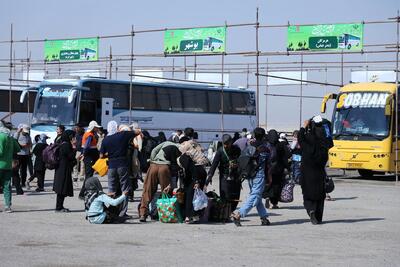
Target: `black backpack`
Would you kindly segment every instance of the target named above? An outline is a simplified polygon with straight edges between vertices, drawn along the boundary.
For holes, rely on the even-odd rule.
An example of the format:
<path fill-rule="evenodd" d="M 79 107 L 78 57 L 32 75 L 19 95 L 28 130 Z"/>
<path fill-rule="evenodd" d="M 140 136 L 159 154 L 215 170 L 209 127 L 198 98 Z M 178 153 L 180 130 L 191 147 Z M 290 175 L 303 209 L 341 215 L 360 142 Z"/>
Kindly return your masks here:
<path fill-rule="evenodd" d="M 238 159 L 237 158 L 238 167 L 238 171 L 241 179 L 243 180 L 247 179 L 251 179 L 255 177 L 262 163 L 258 164 L 258 159 L 257 148 L 253 146 L 247 146 L 242 152 Z"/>

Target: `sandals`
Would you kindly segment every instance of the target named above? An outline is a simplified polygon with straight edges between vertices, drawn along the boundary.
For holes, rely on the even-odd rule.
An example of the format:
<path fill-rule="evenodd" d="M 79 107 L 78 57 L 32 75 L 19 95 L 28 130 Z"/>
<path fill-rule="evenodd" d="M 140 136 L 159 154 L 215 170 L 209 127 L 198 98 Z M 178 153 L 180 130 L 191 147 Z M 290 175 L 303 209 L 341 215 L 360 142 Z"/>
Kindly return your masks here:
<path fill-rule="evenodd" d="M 240 220 L 240 214 L 238 213 L 233 213 L 232 212 L 231 217 L 235 225 L 238 227 L 242 226 Z"/>

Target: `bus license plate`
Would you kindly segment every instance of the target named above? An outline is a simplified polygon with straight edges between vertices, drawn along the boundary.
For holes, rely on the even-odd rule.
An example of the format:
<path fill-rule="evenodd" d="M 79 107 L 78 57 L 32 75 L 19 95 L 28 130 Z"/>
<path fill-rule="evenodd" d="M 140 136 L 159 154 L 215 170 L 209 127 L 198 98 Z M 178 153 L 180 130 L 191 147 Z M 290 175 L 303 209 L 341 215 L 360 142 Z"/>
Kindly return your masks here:
<path fill-rule="evenodd" d="M 362 163 L 347 163 L 347 167 L 350 168 L 361 168 L 362 167 Z"/>

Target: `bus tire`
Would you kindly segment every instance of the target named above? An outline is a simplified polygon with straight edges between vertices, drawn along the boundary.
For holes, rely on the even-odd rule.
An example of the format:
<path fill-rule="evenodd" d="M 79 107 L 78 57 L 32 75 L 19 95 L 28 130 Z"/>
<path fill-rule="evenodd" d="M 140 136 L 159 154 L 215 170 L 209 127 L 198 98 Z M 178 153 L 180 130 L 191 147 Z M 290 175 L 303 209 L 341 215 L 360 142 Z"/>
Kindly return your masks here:
<path fill-rule="evenodd" d="M 350 50 L 352 46 L 350 45 L 352 44 L 348 44 L 347 48 L 349 49 L 347 50 Z"/>
<path fill-rule="evenodd" d="M 375 173 L 371 170 L 362 169 L 358 169 L 358 171 L 359 175 L 363 178 L 372 178 L 374 174 Z"/>

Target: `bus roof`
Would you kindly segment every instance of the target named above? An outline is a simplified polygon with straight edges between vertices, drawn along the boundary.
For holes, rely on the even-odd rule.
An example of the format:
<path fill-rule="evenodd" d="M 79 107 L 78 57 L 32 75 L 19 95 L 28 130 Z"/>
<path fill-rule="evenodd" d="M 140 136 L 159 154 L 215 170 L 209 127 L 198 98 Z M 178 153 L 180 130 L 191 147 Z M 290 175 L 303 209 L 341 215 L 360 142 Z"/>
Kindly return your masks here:
<path fill-rule="evenodd" d="M 136 81 L 131 82 L 133 85 L 152 86 L 159 86 L 172 88 L 191 89 L 214 90 L 220 91 L 221 87 L 217 85 L 214 86 L 206 84 L 195 84 L 183 82 L 166 82 Z M 110 83 L 125 84 L 129 84 L 131 81 L 117 80 L 113 80 L 98 78 L 85 78 L 81 79 L 51 79 L 42 81 L 40 85 L 43 86 L 55 84 L 66 84 L 74 86 L 81 86 L 85 82 L 95 82 Z M 237 92 L 254 92 L 254 90 L 248 88 L 246 89 L 228 87 L 224 87 L 224 91 Z"/>
<path fill-rule="evenodd" d="M 396 85 L 395 83 L 388 83 L 372 82 L 369 82 L 365 83 L 353 83 L 343 86 L 340 90 L 340 92 L 350 92 L 361 91 L 382 92 L 386 92 L 395 93 Z"/>

